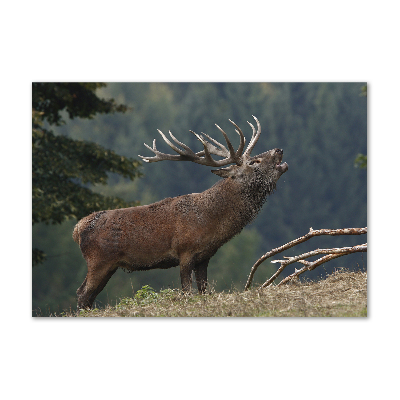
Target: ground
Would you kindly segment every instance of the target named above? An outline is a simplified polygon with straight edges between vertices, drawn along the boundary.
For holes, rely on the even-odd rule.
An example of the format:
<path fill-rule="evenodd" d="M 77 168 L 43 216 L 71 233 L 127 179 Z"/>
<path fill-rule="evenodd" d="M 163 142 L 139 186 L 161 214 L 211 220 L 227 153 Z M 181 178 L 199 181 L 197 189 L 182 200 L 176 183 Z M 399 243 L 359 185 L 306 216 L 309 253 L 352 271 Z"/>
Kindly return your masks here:
<path fill-rule="evenodd" d="M 233 290 L 229 292 L 216 293 L 212 291 L 204 296 L 198 295 L 185 295 L 179 290 L 164 289 L 158 293 L 147 286 L 136 292 L 133 298 L 123 298 L 116 306 L 108 306 L 104 309 L 85 310 L 65 312 L 56 316 L 75 317 L 189 317 L 367 317 L 367 272 L 349 272 L 337 271 L 327 277 L 316 282 L 312 281 L 296 281 L 290 284 L 281 286 L 273 286 L 260 290 L 256 287 L 248 291 Z"/>

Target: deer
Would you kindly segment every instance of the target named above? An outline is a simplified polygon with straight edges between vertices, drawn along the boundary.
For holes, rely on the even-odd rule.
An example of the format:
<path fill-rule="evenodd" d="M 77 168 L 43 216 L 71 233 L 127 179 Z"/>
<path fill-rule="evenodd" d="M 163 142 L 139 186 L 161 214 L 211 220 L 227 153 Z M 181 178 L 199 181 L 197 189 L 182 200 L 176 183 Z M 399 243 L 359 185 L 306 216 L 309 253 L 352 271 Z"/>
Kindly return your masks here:
<path fill-rule="evenodd" d="M 157 130 L 165 142 L 176 154 L 165 154 L 156 149 L 156 138 L 152 147 L 145 145 L 155 156 L 138 156 L 146 163 L 165 161 L 188 161 L 211 167 L 224 167 L 210 171 L 222 178 L 210 188 L 200 193 L 193 193 L 165 199 L 151 204 L 119 209 L 98 211 L 86 216 L 77 223 L 73 232 L 73 239 L 79 246 L 87 265 L 88 272 L 82 284 L 77 291 L 78 309 L 91 309 L 95 299 L 119 267 L 130 272 L 140 270 L 165 269 L 179 266 L 182 289 L 184 294 L 190 294 L 192 290 L 192 273 L 194 273 L 199 293 L 205 295 L 207 286 L 207 269 L 210 259 L 222 245 L 241 232 L 243 228 L 255 218 L 269 195 L 276 189 L 276 184 L 281 175 L 288 170 L 288 163 L 282 163 L 283 149 L 276 148 L 255 156 L 250 155 L 261 134 L 261 125 L 257 118 L 253 116 L 257 125 L 257 129 L 248 121 L 253 133 L 250 141 L 245 151 L 245 138 L 239 126 L 229 119 L 240 139 L 239 147 L 235 150 L 226 133 L 215 123 L 226 142 L 227 147 L 205 133 L 197 134 L 190 130 L 201 143 L 204 149 L 195 153 L 190 147 L 176 139 L 170 130 L 171 142 L 161 130 Z"/>

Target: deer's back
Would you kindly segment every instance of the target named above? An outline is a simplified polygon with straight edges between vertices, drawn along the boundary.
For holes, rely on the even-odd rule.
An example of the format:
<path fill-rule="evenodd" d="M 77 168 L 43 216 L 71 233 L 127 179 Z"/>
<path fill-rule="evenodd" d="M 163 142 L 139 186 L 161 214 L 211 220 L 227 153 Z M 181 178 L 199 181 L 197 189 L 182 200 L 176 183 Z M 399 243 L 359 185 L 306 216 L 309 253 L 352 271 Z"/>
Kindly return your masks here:
<path fill-rule="evenodd" d="M 132 269 L 143 269 L 174 266 L 179 264 L 179 260 L 186 254 L 195 255 L 198 260 L 211 257 L 220 246 L 241 230 L 242 226 L 236 226 L 238 205 L 233 203 L 231 199 L 226 198 L 226 189 L 220 183 L 202 193 L 195 193 L 166 199 L 149 205 L 97 212 L 86 217 L 79 221 L 74 231 L 74 238 L 79 244 L 85 259 L 100 259 L 106 262 L 114 262 L 121 266 Z"/>

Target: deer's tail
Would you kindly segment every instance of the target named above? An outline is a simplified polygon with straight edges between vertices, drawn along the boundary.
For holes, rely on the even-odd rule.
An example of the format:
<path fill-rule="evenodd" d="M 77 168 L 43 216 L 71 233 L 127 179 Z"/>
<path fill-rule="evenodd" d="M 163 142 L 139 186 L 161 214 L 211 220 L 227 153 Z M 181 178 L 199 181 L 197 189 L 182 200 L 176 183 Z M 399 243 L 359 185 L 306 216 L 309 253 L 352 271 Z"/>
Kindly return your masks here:
<path fill-rule="evenodd" d="M 79 245 L 81 245 L 82 235 L 84 236 L 89 232 L 94 230 L 97 223 L 99 219 L 102 215 L 106 213 L 106 211 L 101 211 L 99 212 L 95 212 L 83 218 L 75 225 L 72 236 L 74 241 Z"/>
<path fill-rule="evenodd" d="M 79 246 L 80 242 L 80 237 L 79 233 L 80 227 L 80 220 L 75 226 L 72 235 L 73 239 Z"/>

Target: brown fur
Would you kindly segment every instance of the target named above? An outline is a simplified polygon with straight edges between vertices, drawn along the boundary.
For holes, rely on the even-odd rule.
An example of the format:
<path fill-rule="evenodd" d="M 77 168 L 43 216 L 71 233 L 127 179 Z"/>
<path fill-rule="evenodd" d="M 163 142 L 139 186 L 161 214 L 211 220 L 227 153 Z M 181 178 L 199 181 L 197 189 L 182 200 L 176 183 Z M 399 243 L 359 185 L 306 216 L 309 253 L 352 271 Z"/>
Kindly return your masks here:
<path fill-rule="evenodd" d="M 95 212 L 80 220 L 73 231 L 73 238 L 79 245 L 87 263 L 88 271 L 86 278 L 77 291 L 79 308 L 90 308 L 96 297 L 119 267 L 131 271 L 180 266 L 180 273 L 183 291 L 190 292 L 192 283 L 192 271 L 194 271 L 199 292 L 204 294 L 207 283 L 207 267 L 210 259 L 222 245 L 240 232 L 256 215 L 265 201 L 268 194 L 274 190 L 277 180 L 288 168 L 286 163 L 280 164 L 283 152 L 278 148 L 247 159 L 241 165 L 232 165 L 227 168 L 211 171 L 223 178 L 209 189 L 201 193 L 195 193 L 162 200 L 153 204 L 129 208 Z"/>

